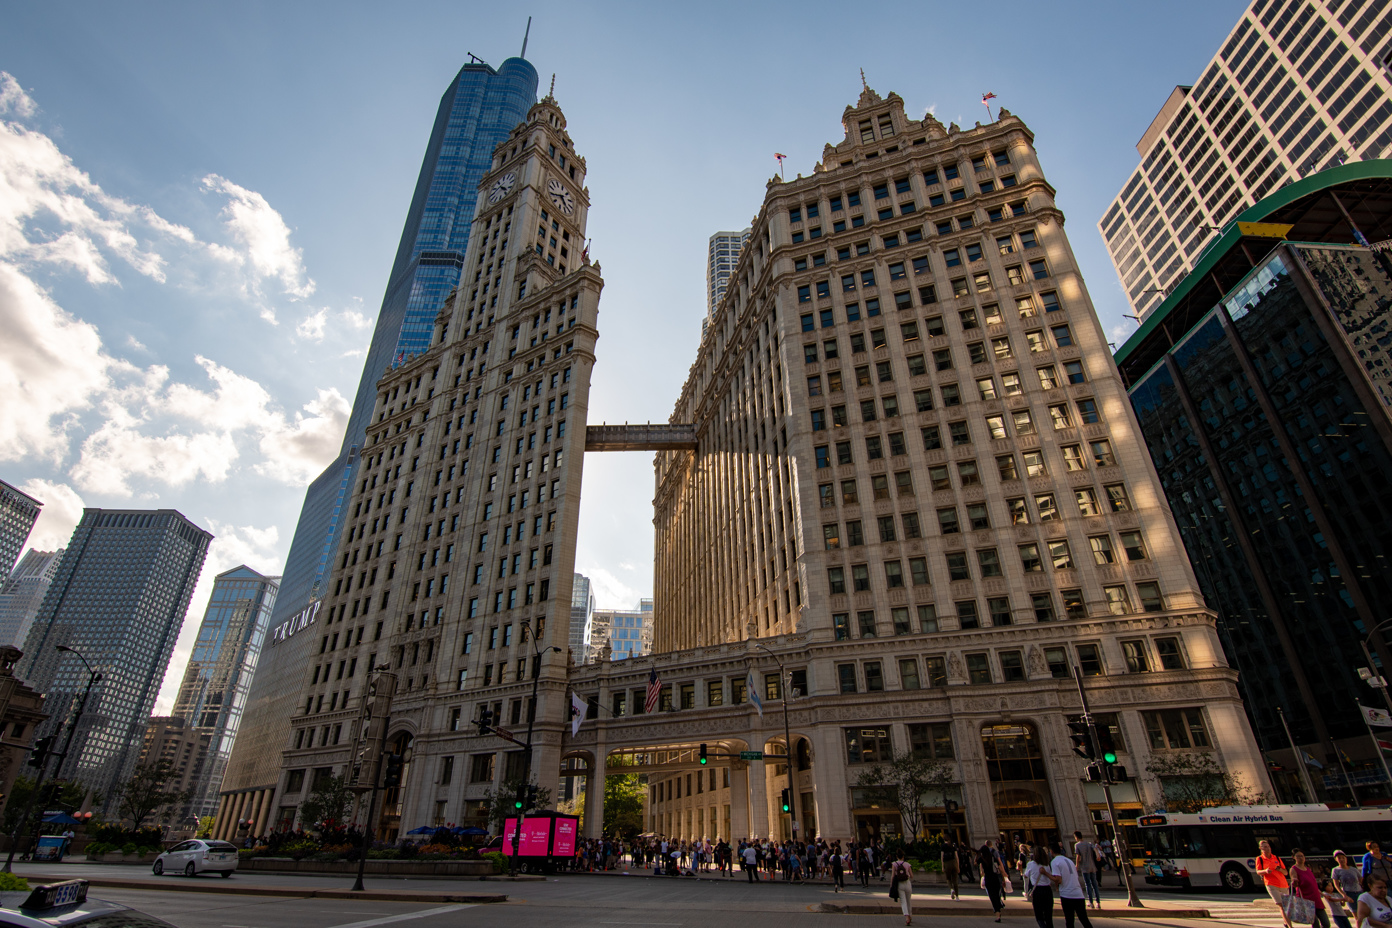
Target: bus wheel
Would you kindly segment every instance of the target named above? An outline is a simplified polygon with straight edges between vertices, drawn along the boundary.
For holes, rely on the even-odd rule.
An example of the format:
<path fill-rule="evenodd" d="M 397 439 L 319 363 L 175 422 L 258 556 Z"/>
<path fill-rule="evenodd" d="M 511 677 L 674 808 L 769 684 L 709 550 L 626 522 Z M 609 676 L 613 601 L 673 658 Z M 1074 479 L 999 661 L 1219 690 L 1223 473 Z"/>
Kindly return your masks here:
<path fill-rule="evenodd" d="M 1245 868 L 1235 863 L 1230 862 L 1223 865 L 1220 871 L 1220 882 L 1223 888 L 1231 892 L 1249 892 L 1252 888 L 1252 881 Z"/>

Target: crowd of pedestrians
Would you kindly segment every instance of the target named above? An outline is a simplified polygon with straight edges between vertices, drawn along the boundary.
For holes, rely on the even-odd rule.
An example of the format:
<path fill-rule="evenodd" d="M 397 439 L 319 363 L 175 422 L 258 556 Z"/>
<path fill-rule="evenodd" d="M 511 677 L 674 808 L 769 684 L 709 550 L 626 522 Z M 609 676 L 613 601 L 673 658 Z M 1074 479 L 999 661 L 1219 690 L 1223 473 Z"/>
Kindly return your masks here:
<path fill-rule="evenodd" d="M 1392 883 L 1392 859 L 1384 854 L 1378 842 L 1366 841 L 1365 852 L 1357 863 L 1343 850 L 1333 851 L 1335 865 L 1325 874 L 1310 864 L 1303 849 L 1291 849 L 1288 861 L 1274 851 L 1269 841 L 1262 840 L 1254 864 L 1267 892 L 1279 907 L 1286 928 L 1308 925 L 1318 928 L 1331 928 L 1331 922 L 1341 928 L 1392 928 L 1392 903 L 1388 899 L 1388 888 Z"/>

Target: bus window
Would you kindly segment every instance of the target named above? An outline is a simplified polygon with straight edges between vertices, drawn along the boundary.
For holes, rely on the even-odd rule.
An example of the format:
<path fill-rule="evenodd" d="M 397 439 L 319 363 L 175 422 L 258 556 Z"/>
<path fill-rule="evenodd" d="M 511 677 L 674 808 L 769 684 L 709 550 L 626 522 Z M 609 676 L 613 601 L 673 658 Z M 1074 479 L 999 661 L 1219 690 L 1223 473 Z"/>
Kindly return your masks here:
<path fill-rule="evenodd" d="M 1167 827 L 1142 828 L 1142 839 L 1144 843 L 1145 854 L 1146 858 L 1169 858 L 1173 856 L 1172 835 L 1172 829 Z"/>
<path fill-rule="evenodd" d="M 1330 831 L 1327 827 L 1316 825 L 1295 825 L 1292 829 L 1293 848 L 1299 848 L 1306 854 L 1310 856 L 1329 856 L 1335 848 L 1331 839 Z"/>
<path fill-rule="evenodd" d="M 1269 842 L 1275 855 L 1283 857 L 1289 856 L 1290 846 L 1286 839 L 1287 829 L 1278 825 L 1276 826 L 1258 826 L 1253 828 L 1253 837 L 1249 847 L 1243 856 L 1255 857 L 1260 853 L 1259 843 L 1264 840 Z"/>
<path fill-rule="evenodd" d="M 1226 858 L 1254 858 L 1257 853 L 1256 839 L 1252 833 L 1252 827 L 1248 825 L 1218 825 L 1207 828 L 1211 855 L 1215 857 Z"/>
<path fill-rule="evenodd" d="M 1209 852 L 1204 828 L 1196 826 L 1179 826 L 1174 829 L 1175 853 L 1176 857 L 1198 857 L 1207 856 Z"/>

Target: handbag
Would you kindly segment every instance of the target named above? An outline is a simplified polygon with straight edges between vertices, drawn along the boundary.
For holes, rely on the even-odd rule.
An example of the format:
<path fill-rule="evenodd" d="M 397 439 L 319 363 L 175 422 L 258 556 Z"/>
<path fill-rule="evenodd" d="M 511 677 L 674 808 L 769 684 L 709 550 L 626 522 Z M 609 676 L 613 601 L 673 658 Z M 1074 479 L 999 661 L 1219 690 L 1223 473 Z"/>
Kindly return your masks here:
<path fill-rule="evenodd" d="M 1314 923 L 1316 916 L 1316 907 L 1315 903 L 1291 892 L 1286 898 L 1283 908 L 1285 913 L 1290 920 L 1292 924 L 1308 925 Z"/>
<path fill-rule="evenodd" d="M 1004 894 L 1008 896 L 1013 892 L 1013 885 L 1010 879 L 1007 876 L 1003 881 L 1003 886 Z"/>
<path fill-rule="evenodd" d="M 891 881 L 888 892 L 889 898 L 895 901 L 899 901 L 899 885 L 900 879 L 898 874 L 896 873 Z"/>

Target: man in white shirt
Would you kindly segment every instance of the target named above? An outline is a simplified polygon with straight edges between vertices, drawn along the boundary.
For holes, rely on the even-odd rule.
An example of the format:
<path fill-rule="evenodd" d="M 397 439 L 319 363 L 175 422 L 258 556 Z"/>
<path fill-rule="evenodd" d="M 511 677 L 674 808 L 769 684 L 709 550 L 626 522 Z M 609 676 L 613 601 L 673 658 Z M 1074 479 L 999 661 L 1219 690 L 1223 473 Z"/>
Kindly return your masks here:
<path fill-rule="evenodd" d="M 753 844 L 749 844 L 742 852 L 748 876 L 748 882 L 754 882 L 761 881 L 757 866 L 758 853 Z"/>
<path fill-rule="evenodd" d="M 1077 866 L 1065 856 L 1060 854 L 1053 857 L 1050 863 L 1050 879 L 1058 893 L 1067 928 L 1074 928 L 1075 916 L 1081 921 L 1082 928 L 1092 928 L 1087 912 L 1085 895 L 1079 879 Z"/>

